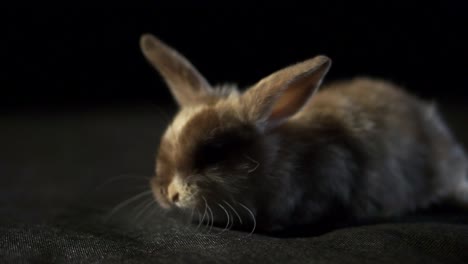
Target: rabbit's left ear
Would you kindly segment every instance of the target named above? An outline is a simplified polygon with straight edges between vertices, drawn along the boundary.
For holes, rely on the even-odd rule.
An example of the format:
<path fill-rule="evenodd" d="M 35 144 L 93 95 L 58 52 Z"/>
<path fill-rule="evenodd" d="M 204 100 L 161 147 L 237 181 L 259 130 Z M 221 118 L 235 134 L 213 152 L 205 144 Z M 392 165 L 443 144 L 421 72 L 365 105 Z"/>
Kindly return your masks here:
<path fill-rule="evenodd" d="M 269 128 L 275 127 L 283 123 L 299 111 L 309 100 L 320 85 L 331 65 L 331 61 L 328 57 L 321 55 L 305 61 L 285 68 L 274 73 L 263 79 L 243 94 L 243 107 L 250 121 L 259 122 Z"/>
<path fill-rule="evenodd" d="M 212 88 L 208 82 L 188 60 L 181 54 L 151 34 L 143 34 L 140 39 L 140 47 L 145 57 L 151 64 L 162 76 L 169 87 L 172 94 L 180 106 L 185 106 L 204 102 L 202 99 L 212 92 Z"/>

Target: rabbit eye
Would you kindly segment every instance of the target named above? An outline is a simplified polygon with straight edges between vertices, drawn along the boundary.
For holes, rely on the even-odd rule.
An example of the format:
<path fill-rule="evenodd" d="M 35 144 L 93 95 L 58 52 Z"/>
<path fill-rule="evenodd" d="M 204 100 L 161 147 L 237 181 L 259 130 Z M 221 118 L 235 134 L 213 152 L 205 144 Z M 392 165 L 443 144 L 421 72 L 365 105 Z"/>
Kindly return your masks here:
<path fill-rule="evenodd" d="M 235 161 L 235 157 L 240 155 L 237 153 L 243 152 L 246 148 L 250 147 L 251 143 L 249 140 L 249 137 L 243 136 L 236 130 L 234 131 L 224 131 L 217 134 L 214 138 L 212 137 L 206 140 L 201 142 L 196 150 L 194 157 L 195 157 L 195 166 L 199 169 L 204 169 L 211 166 L 228 165 Z"/>
<path fill-rule="evenodd" d="M 231 149 L 226 142 L 207 142 L 207 143 L 200 145 L 196 155 L 196 167 L 202 169 L 211 166 L 219 164 L 228 159 L 229 155 L 230 155 Z"/>
<path fill-rule="evenodd" d="M 226 155 L 226 148 L 225 150 L 226 145 L 222 143 L 215 143 L 213 144 L 209 144 L 202 147 L 202 151 L 203 157 L 208 163 L 214 163 L 222 160 Z"/>
<path fill-rule="evenodd" d="M 213 143 L 210 147 L 211 148 L 214 150 L 219 150 L 223 149 L 224 146 L 225 148 L 225 144 L 221 142 L 215 142 L 217 143 Z"/>

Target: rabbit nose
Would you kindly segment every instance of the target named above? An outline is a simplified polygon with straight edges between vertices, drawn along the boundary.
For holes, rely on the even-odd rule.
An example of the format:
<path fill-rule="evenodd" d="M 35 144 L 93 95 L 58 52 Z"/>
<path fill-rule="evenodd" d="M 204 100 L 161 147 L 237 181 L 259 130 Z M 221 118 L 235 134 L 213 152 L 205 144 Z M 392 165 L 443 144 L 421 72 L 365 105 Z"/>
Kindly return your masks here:
<path fill-rule="evenodd" d="M 167 197 L 169 201 L 173 203 L 178 203 L 176 202 L 180 201 L 180 194 L 179 189 L 176 183 L 172 182 L 173 183 L 169 184 L 167 192 Z"/>
<path fill-rule="evenodd" d="M 172 202 L 175 203 L 179 201 L 179 193 L 178 192 L 174 194 L 173 194 L 171 198 Z"/>

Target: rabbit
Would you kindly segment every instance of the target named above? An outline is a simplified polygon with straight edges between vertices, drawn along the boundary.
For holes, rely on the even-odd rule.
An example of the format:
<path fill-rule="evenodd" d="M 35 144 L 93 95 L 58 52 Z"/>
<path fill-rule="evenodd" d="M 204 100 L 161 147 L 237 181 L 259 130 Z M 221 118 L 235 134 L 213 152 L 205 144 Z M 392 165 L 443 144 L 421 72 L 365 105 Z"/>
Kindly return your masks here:
<path fill-rule="evenodd" d="M 276 71 L 244 90 L 232 85 L 212 86 L 184 56 L 151 34 L 145 32 L 140 39 L 140 46 L 143 56 L 162 76 L 180 109 L 161 137 L 156 157 L 155 176 L 151 178 L 150 185 L 154 198 L 161 207 L 169 210 L 174 209 L 195 214 L 195 222 L 227 228 L 247 226 L 258 232 L 272 232 L 304 225 L 314 225 L 329 216 L 350 220 L 364 220 L 403 215 L 447 199 L 468 205 L 468 170 L 467 159 L 463 149 L 442 119 L 435 105 L 410 94 L 391 82 L 369 77 L 357 77 L 344 81 L 334 81 L 318 90 L 331 66 L 331 59 L 322 54 Z"/>

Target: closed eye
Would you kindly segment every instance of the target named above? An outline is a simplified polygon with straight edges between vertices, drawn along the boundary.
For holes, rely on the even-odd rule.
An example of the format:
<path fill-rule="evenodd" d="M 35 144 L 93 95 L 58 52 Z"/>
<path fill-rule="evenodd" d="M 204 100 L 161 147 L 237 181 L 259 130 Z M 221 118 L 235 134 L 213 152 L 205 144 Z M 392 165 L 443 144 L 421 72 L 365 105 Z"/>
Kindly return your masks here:
<path fill-rule="evenodd" d="M 233 157 L 237 155 L 236 153 L 243 147 L 243 143 L 238 140 L 234 139 L 225 139 L 222 138 L 214 140 L 201 144 L 198 149 L 195 160 L 195 167 L 202 169 L 211 166 L 217 165 L 224 162 L 229 160 Z"/>
<path fill-rule="evenodd" d="M 221 162 L 227 158 L 229 149 L 226 144 L 220 143 L 211 143 L 200 146 L 196 160 L 196 167 L 201 168 L 203 168 L 207 166 L 214 165 L 217 163 Z"/>
<path fill-rule="evenodd" d="M 231 161 L 245 151 L 245 149 L 251 146 L 252 137 L 246 133 L 249 129 L 242 129 L 238 129 L 233 131 L 223 131 L 212 137 L 200 142 L 195 151 L 195 164 L 194 164 L 197 169 L 203 169 L 212 166 L 219 165 L 223 163 Z"/>

